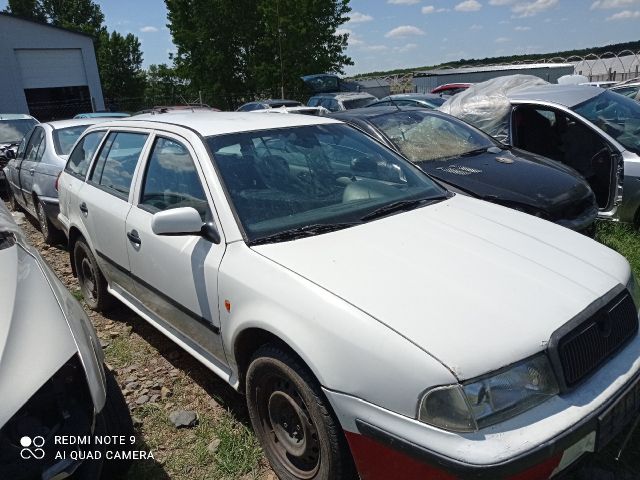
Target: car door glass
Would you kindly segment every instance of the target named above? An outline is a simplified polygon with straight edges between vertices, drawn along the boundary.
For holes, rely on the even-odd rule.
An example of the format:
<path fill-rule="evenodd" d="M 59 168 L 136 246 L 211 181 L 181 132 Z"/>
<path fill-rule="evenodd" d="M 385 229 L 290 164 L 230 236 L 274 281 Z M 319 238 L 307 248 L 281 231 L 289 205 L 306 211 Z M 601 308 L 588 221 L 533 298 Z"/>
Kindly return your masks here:
<path fill-rule="evenodd" d="M 71 154 L 65 168 L 65 171 L 73 175 L 84 178 L 87 172 L 92 159 L 106 132 L 104 131 L 96 131 L 86 135 L 80 140 Z"/>
<path fill-rule="evenodd" d="M 24 156 L 26 152 L 26 148 L 35 128 L 34 128 L 23 137 L 18 147 L 16 154 L 16 158 L 20 160 L 20 159 L 24 158 Z"/>
<path fill-rule="evenodd" d="M 192 158 L 187 148 L 179 142 L 169 139 L 160 137 L 155 140 L 147 166 L 139 205 L 150 211 L 155 212 L 184 207 L 192 207 L 197 210 L 204 222 L 208 214 L 208 202 Z"/>
<path fill-rule="evenodd" d="M 26 148 L 25 155 L 25 161 L 35 161 L 39 148 L 44 136 L 43 128 L 37 128 L 34 132 L 29 141 Z"/>
<path fill-rule="evenodd" d="M 147 134 L 124 132 L 112 132 L 107 139 L 97 160 L 90 179 L 93 184 L 98 185 L 109 192 L 122 198 L 127 198 L 129 193 L 134 172 L 139 158 L 148 136 Z"/>
<path fill-rule="evenodd" d="M 39 146 L 38 147 L 34 160 L 36 162 L 40 162 L 42 159 L 46 149 L 46 137 L 44 134 Z"/>

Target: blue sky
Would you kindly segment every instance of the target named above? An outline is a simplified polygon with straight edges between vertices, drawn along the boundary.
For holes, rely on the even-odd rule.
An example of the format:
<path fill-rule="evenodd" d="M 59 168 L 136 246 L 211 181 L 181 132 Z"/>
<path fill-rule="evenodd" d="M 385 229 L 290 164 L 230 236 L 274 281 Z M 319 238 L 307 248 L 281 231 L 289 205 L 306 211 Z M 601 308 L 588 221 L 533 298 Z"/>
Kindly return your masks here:
<path fill-rule="evenodd" d="M 481 58 L 502 55 L 529 53 L 541 53 L 636 40 L 640 40 L 640 0 L 351 0 L 352 18 L 341 30 L 350 32 L 348 53 L 356 64 L 346 69 L 349 74 L 388 69 L 423 66 L 461 58 Z M 107 27 L 125 33 L 135 33 L 141 41 L 145 64 L 168 62 L 168 53 L 174 49 L 169 32 L 166 27 L 166 9 L 163 0 L 110 0 L 99 2 L 106 18 Z M 7 0 L 0 0 L 0 8 L 5 8 Z"/>

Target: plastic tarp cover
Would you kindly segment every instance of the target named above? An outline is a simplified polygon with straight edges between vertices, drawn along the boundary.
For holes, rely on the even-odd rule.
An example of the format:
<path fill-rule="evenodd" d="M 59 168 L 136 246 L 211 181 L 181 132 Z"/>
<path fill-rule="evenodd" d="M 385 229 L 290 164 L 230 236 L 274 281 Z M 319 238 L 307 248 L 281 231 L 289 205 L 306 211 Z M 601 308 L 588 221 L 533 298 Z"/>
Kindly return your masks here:
<path fill-rule="evenodd" d="M 530 87 L 549 83 L 537 77 L 529 75 L 511 75 L 496 78 L 473 85 L 466 90 L 455 95 L 448 99 L 438 110 L 455 116 L 477 127 L 502 142 L 508 143 L 509 135 L 509 114 L 511 107 L 509 96 L 513 92 Z"/>

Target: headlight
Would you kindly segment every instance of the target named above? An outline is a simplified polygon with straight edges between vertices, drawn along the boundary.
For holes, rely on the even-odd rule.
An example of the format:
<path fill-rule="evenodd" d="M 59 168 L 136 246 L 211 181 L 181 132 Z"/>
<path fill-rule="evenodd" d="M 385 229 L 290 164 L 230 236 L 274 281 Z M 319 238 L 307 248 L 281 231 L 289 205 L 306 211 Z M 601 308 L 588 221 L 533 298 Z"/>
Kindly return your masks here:
<path fill-rule="evenodd" d="M 635 277 L 634 273 L 632 271 L 630 279 L 627 285 L 627 289 L 628 289 L 634 301 L 636 309 L 640 312 L 640 285 Z"/>
<path fill-rule="evenodd" d="M 419 420 L 443 429 L 462 432 L 474 431 L 504 421 L 536 406 L 558 394 L 559 390 L 552 368 L 545 354 L 540 354 L 491 375 L 460 384 L 434 388 L 426 393 L 421 400 L 419 407 Z"/>

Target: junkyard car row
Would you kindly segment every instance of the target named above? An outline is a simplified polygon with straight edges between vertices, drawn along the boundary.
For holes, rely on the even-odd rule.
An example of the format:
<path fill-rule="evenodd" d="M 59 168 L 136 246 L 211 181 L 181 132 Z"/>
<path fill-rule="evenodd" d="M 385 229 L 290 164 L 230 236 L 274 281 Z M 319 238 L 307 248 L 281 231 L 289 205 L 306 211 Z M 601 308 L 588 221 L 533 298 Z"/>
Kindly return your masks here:
<path fill-rule="evenodd" d="M 282 479 L 501 478 L 547 479 L 565 472 L 588 453 L 601 451 L 638 416 L 640 409 L 640 288 L 626 259 L 588 237 L 595 218 L 639 221 L 640 192 L 637 182 L 640 104 L 595 86 L 556 86 L 515 76 L 507 80 L 469 86 L 439 107 L 463 120 L 426 108 L 399 105 L 398 97 L 385 99 L 392 104 L 319 116 L 271 101 L 254 102 L 269 114 L 159 109 L 124 119 L 79 120 L 77 141 L 65 151 L 47 142 L 70 124 L 39 124 L 28 134 L 6 170 L 15 204 L 39 218 L 43 234 L 56 225 L 64 232 L 70 262 L 88 308 L 106 310 L 115 300 L 123 303 L 245 396 L 253 428 L 275 473 Z M 88 392 L 81 402 L 88 422 L 76 427 L 78 436 L 95 430 L 111 396 L 119 401 L 90 324 L 77 304 L 23 241 L 19 230 L 0 215 L 0 255 L 10 255 L 16 268 L 0 271 L 9 335 L 0 333 L 0 371 L 23 369 L 27 345 L 36 349 L 49 368 L 20 395 L 8 384 L 12 405 L 0 407 L 0 439 L 19 451 L 21 418 L 30 415 L 34 392 L 63 366 L 74 362 L 75 379 Z M 15 337 L 14 326 L 40 324 L 42 315 L 30 315 L 19 282 L 46 281 L 69 327 L 61 330 L 53 320 L 32 335 L 50 335 L 46 346 L 41 338 Z M 32 162 L 48 163 L 47 152 L 55 153 L 59 178 L 43 177 L 42 193 L 22 178 Z M 349 95 L 324 91 L 315 103 L 332 111 L 344 109 Z M 42 277 L 17 275 L 19 258 L 37 264 Z M 488 88 L 503 95 L 492 111 L 481 104 Z M 57 203 L 60 211 L 43 223 L 38 205 Z M 69 470 L 89 467 L 53 463 L 34 468 Z"/>

